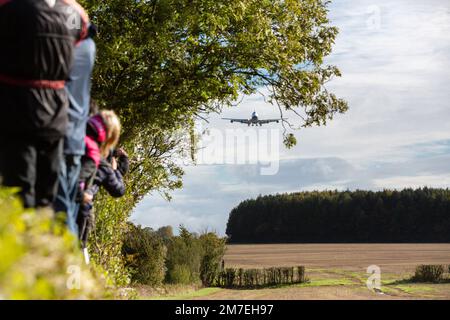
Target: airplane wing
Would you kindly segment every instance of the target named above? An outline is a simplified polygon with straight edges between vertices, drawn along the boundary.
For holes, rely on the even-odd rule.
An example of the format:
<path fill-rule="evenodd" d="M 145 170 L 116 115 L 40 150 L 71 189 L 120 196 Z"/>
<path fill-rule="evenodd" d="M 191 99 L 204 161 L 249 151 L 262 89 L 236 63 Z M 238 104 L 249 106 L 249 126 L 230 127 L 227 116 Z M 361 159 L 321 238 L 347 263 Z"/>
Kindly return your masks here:
<path fill-rule="evenodd" d="M 278 119 L 264 119 L 258 120 L 258 123 L 261 124 L 268 124 L 274 122 L 279 123 L 280 121 L 287 120 L 287 118 L 280 118 Z"/>
<path fill-rule="evenodd" d="M 224 120 L 228 120 L 232 122 L 230 123 L 236 122 L 245 124 L 249 124 L 250 121 L 247 119 L 241 119 L 225 118 L 221 118 Z"/>

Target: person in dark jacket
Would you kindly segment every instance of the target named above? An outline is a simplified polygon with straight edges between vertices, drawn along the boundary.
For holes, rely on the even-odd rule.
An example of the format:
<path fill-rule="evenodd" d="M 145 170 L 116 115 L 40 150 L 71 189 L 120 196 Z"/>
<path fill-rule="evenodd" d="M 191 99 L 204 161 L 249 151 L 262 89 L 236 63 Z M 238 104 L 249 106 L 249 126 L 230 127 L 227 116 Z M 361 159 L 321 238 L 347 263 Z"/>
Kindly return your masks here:
<path fill-rule="evenodd" d="M 112 111 L 106 110 L 102 110 L 97 114 L 89 118 L 86 129 L 85 144 L 85 153 L 81 159 L 81 169 L 78 184 L 77 200 L 80 205 L 79 211 L 77 213 L 77 217 L 78 237 L 82 240 L 81 234 L 84 234 L 89 221 L 85 220 L 79 223 L 80 212 L 90 212 L 92 208 L 93 194 L 86 191 L 93 187 L 98 172 L 100 174 L 104 171 L 102 163 L 102 159 L 107 158 L 112 150 L 116 147 L 119 140 L 121 128 L 120 121 L 116 114 Z M 104 176 L 100 175 L 101 181 L 105 180 L 105 183 L 96 182 L 99 186 L 103 185 L 115 187 L 114 181 L 110 183 L 110 179 L 119 177 L 122 184 L 121 176 L 111 175 Z M 87 264 L 89 262 L 86 249 L 84 250 Z M 113 192 L 118 192 L 122 190 L 113 190 Z M 89 213 L 86 217 L 86 219 L 90 217 Z M 114 166 L 114 159 L 111 164 Z"/>
<path fill-rule="evenodd" d="M 78 188 L 78 180 L 81 169 L 81 159 L 85 151 L 85 141 L 87 120 L 89 118 L 91 82 L 91 77 L 94 65 L 96 53 L 96 46 L 93 38 L 96 34 L 96 28 L 92 23 L 89 27 L 89 37 L 76 45 L 74 55 L 74 63 L 71 70 L 70 78 L 66 85 L 69 101 L 69 122 L 64 141 L 64 155 L 60 164 L 59 181 L 59 185 L 56 200 L 54 204 L 55 212 L 62 212 L 66 213 L 68 229 L 76 236 L 78 233 L 76 221 L 79 205 L 76 199 Z"/>
<path fill-rule="evenodd" d="M 104 148 L 106 143 L 108 132 L 107 124 L 102 114 L 106 114 L 103 112 L 95 115 L 89 118 L 86 128 L 86 133 L 84 141 L 85 147 L 84 154 L 81 159 L 81 167 L 78 179 L 77 197 L 76 198 L 78 203 L 84 203 L 84 191 L 91 187 L 93 182 L 102 158 L 102 154 L 105 154 Z"/>
<path fill-rule="evenodd" d="M 106 159 L 102 158 L 92 185 L 86 192 L 94 197 L 98 192 L 101 186 L 113 197 L 117 198 L 122 197 L 125 193 L 125 186 L 123 180 L 123 176 L 129 171 L 129 161 L 127 153 L 121 148 L 111 152 L 110 156 Z"/>
<path fill-rule="evenodd" d="M 78 3 L 72 0 L 56 0 L 52 2 L 44 0 L 0 0 L 0 177 L 1 183 L 5 186 L 20 188 L 20 195 L 26 207 L 44 207 L 51 206 L 54 200 L 57 188 L 59 168 L 63 145 L 63 138 L 67 128 L 67 116 L 68 103 L 67 94 L 64 88 L 72 63 L 74 45 L 87 36 L 87 15 Z M 70 26 L 66 23 L 72 18 L 81 22 Z"/>
<path fill-rule="evenodd" d="M 81 246 L 85 257 L 86 263 L 89 264 L 89 256 L 87 250 L 87 243 L 89 235 L 94 225 L 93 201 L 96 195 L 102 186 L 112 197 L 118 198 L 121 197 L 125 194 L 126 189 L 123 177 L 126 175 L 129 169 L 129 161 L 127 153 L 122 148 L 110 153 L 112 154 L 107 158 L 102 158 L 101 160 L 92 185 L 83 192 L 83 202 L 80 207 L 77 220 L 79 231 L 79 238 L 81 242 Z"/>

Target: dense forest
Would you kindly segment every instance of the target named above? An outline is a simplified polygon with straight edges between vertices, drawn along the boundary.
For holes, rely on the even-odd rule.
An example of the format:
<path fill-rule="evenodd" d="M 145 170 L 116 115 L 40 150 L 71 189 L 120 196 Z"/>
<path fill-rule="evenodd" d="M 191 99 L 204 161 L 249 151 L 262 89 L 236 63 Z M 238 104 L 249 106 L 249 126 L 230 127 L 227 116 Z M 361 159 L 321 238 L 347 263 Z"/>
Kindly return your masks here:
<path fill-rule="evenodd" d="M 387 190 L 378 192 L 368 191 L 336 191 L 306 192 L 260 196 L 256 199 L 247 200 L 241 203 L 231 211 L 228 222 L 226 232 L 231 243 L 353 243 L 386 243 L 390 242 L 399 243 L 421 243 L 450 242 L 450 189 L 433 189 L 425 188 L 415 190 L 391 191 Z"/>

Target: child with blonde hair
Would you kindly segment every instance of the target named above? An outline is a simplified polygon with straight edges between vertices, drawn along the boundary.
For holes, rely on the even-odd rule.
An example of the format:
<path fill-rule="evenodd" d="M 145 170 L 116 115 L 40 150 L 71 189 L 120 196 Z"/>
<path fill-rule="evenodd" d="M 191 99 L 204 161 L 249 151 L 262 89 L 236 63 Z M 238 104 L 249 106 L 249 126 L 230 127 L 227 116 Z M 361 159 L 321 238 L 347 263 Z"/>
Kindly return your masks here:
<path fill-rule="evenodd" d="M 125 151 L 121 149 L 114 151 L 119 141 L 121 130 L 121 125 L 118 117 L 113 111 L 103 110 L 91 117 L 88 122 L 85 143 L 86 141 L 86 152 L 82 159 L 82 168 L 80 176 L 80 180 L 79 197 L 80 207 L 77 218 L 78 232 L 86 262 L 89 263 L 89 256 L 87 252 L 87 242 L 90 231 L 93 226 L 93 200 L 100 187 L 104 187 L 111 196 L 116 197 L 120 197 L 124 195 L 125 191 L 125 187 L 123 179 L 123 175 L 127 173 L 129 164 L 128 157 Z"/>

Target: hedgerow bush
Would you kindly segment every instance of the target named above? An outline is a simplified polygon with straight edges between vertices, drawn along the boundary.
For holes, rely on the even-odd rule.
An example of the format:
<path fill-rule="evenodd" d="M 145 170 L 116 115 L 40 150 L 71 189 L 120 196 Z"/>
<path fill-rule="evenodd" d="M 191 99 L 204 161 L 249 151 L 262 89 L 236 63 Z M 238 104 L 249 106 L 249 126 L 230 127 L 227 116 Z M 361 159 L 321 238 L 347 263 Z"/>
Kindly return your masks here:
<path fill-rule="evenodd" d="M 303 283 L 307 281 L 305 274 L 305 269 L 302 265 L 298 267 L 284 267 L 278 268 L 256 269 L 242 269 L 228 268 L 219 273 L 215 283 L 216 286 L 228 288 L 257 288 L 271 286 Z"/>
<path fill-rule="evenodd" d="M 169 270 L 168 271 L 167 276 L 170 282 L 170 283 L 177 284 L 185 284 L 185 285 L 198 282 L 198 281 L 192 273 L 192 271 L 189 265 L 181 264 L 176 264 Z"/>
<path fill-rule="evenodd" d="M 55 219 L 53 212 L 43 210 L 37 211 L 24 209 L 21 203 L 14 195 L 15 190 L 7 189 L 0 189 L 0 299 L 96 299 L 113 298 L 115 293 L 113 287 L 106 276 L 99 268 L 94 266 L 90 268 L 85 265 L 75 238 L 68 231 L 61 219 Z"/>
<path fill-rule="evenodd" d="M 439 282 L 443 280 L 444 276 L 445 269 L 443 265 L 421 265 L 416 267 L 415 273 L 411 280 L 414 282 Z"/>
<path fill-rule="evenodd" d="M 306 277 L 305 267 L 304 266 L 300 266 L 298 267 L 297 268 L 297 281 L 301 283 L 307 282 L 309 280 Z"/>
<path fill-rule="evenodd" d="M 206 233 L 200 236 L 199 240 L 201 244 L 202 250 L 202 257 L 200 267 L 200 278 L 204 286 L 209 286 L 213 285 L 215 280 L 218 276 L 221 270 L 221 264 L 226 248 L 226 239 L 218 237 L 215 233 Z"/>

